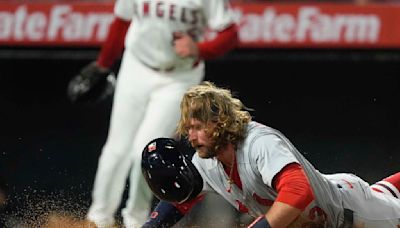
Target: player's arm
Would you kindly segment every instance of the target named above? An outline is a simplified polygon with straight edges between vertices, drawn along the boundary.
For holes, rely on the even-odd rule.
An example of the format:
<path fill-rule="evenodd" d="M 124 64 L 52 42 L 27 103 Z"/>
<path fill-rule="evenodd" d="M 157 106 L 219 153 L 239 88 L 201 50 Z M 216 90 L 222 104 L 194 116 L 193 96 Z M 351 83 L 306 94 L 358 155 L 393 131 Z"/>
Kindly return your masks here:
<path fill-rule="evenodd" d="M 274 203 L 268 211 L 265 216 L 262 216 L 253 222 L 249 227 L 256 228 L 265 226 L 265 224 L 269 224 L 270 227 L 287 227 L 298 218 L 301 213 L 314 198 L 311 188 L 302 168 L 298 163 L 292 163 L 285 166 L 273 179 L 273 186 L 278 193 L 277 197 Z"/>
<path fill-rule="evenodd" d="M 121 18 L 116 15 L 109 28 L 109 31 L 105 41 L 102 45 L 99 55 L 96 61 L 97 65 L 101 68 L 108 69 L 113 65 L 116 59 L 120 57 L 124 49 L 124 42 L 126 34 L 130 24 L 130 21 Z"/>
<path fill-rule="evenodd" d="M 201 42 L 197 43 L 191 38 L 189 34 L 185 33 L 176 33 L 174 36 L 174 47 L 175 51 L 179 56 L 184 57 L 193 57 L 207 60 L 221 56 L 236 47 L 239 42 L 238 35 L 238 29 L 236 24 L 233 24 L 218 32 L 214 39 Z"/>
<path fill-rule="evenodd" d="M 189 212 L 191 208 L 195 205 L 200 201 L 204 199 L 204 195 L 201 195 L 193 199 L 183 203 L 173 203 L 161 200 L 151 214 L 149 218 L 146 222 L 141 228 L 155 228 L 160 227 L 164 228 L 171 227 L 175 224 Z"/>
<path fill-rule="evenodd" d="M 198 51 L 199 49 L 199 54 L 198 54 L 201 59 L 206 59 L 204 60 L 215 58 L 221 56 L 226 53 L 235 48 L 239 43 L 238 31 L 238 27 L 236 24 L 232 24 L 223 30 L 218 32 L 215 38 L 214 39 L 198 43 L 197 42 Z"/>
<path fill-rule="evenodd" d="M 179 221 L 184 215 L 179 211 L 177 207 L 175 207 L 172 203 L 165 201 L 160 201 L 154 210 L 151 214 L 149 218 L 146 222 L 142 227 L 143 228 L 147 228 L 166 227 L 171 227 Z"/>

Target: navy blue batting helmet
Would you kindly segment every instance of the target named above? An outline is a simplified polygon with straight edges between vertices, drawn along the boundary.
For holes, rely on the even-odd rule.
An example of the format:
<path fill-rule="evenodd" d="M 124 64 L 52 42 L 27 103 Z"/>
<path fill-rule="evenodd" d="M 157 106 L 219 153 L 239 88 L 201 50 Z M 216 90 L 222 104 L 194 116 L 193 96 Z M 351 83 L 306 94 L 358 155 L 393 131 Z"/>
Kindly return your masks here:
<path fill-rule="evenodd" d="M 169 138 L 158 138 L 149 142 L 144 149 L 142 153 L 142 163 L 141 161 L 142 172 L 150 188 L 157 198 L 170 202 L 183 202 L 187 200 L 195 198 L 202 190 L 203 186 L 203 179 L 196 168 L 188 157 L 179 149 L 176 140 Z"/>

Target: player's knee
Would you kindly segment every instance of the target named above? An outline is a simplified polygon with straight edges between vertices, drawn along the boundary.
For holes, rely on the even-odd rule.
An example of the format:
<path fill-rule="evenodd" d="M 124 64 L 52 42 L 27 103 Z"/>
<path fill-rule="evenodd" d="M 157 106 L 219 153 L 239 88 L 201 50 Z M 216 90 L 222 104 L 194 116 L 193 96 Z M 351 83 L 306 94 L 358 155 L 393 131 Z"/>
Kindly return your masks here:
<path fill-rule="evenodd" d="M 400 172 L 397 173 L 392 175 L 378 182 L 371 186 L 372 190 L 396 197 L 396 198 L 400 198 Z"/>

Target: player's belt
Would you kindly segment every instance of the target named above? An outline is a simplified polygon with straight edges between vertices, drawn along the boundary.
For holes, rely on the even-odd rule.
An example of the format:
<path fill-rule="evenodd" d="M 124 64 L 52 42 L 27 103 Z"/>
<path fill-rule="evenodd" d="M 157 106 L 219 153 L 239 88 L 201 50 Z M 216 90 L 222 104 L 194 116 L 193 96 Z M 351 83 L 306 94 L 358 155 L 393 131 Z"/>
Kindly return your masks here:
<path fill-rule="evenodd" d="M 139 60 L 142 64 L 151 69 L 154 71 L 167 73 L 171 72 L 175 70 L 177 70 L 175 66 L 170 66 L 165 68 L 153 67 L 149 65 L 143 61 Z M 194 68 L 198 66 L 200 62 L 200 60 L 198 60 L 193 63 L 192 68 Z"/>
<path fill-rule="evenodd" d="M 173 66 L 165 68 L 160 68 L 148 66 L 149 68 L 155 71 L 160 72 L 164 72 L 166 73 L 171 72 L 176 68 Z"/>
<path fill-rule="evenodd" d="M 344 220 L 342 225 L 341 228 L 352 228 L 353 226 L 354 219 L 353 218 L 353 211 L 349 209 L 344 209 Z"/>
<path fill-rule="evenodd" d="M 342 228 L 352 228 L 353 226 L 354 220 L 353 215 L 353 211 L 349 209 L 344 208 L 344 220 L 342 226 L 339 227 Z M 338 189 L 343 187 L 339 184 L 337 184 Z"/>
<path fill-rule="evenodd" d="M 144 61 L 138 58 L 136 59 L 140 60 L 138 61 L 148 68 L 154 71 L 158 72 L 162 72 L 167 73 L 171 72 L 175 70 L 175 66 L 170 66 L 162 68 L 160 67 L 155 67 L 148 64 Z"/>

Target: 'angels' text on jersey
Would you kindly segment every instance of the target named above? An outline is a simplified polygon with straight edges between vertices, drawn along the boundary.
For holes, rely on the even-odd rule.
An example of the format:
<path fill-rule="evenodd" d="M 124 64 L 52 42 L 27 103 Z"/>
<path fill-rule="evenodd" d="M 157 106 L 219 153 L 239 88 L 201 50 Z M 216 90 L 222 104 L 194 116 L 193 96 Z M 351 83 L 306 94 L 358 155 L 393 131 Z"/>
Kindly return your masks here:
<path fill-rule="evenodd" d="M 146 1 L 142 2 L 134 2 L 134 12 L 137 17 L 155 17 L 167 19 L 174 21 L 179 21 L 183 23 L 193 25 L 197 23 L 201 17 L 201 12 L 198 10 L 180 6 L 170 2 L 160 1 Z"/>

